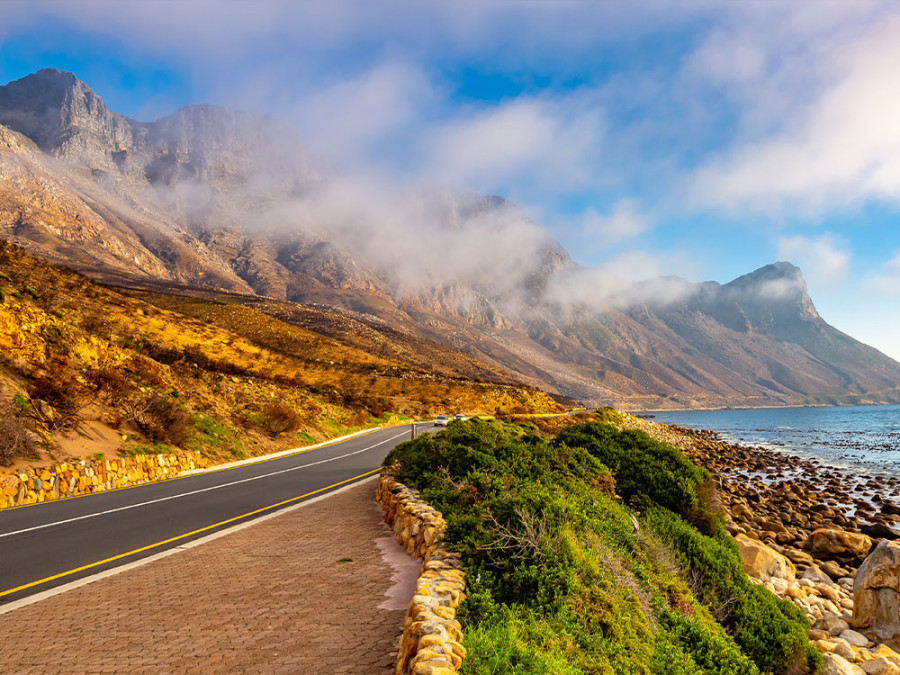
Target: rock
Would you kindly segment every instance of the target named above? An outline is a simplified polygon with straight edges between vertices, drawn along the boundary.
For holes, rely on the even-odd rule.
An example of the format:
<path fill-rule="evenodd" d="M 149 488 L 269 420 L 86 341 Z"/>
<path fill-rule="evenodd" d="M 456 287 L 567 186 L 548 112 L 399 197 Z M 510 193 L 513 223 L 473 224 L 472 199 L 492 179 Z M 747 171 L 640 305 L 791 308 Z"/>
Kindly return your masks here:
<path fill-rule="evenodd" d="M 825 665 L 822 675 L 865 675 L 865 671 L 851 663 L 839 655 L 832 653 L 823 654 Z"/>
<path fill-rule="evenodd" d="M 731 510 L 732 514 L 735 518 L 741 518 L 745 520 L 749 520 L 754 518 L 754 514 L 752 510 L 746 505 L 741 503 L 737 503 L 732 506 Z"/>
<path fill-rule="evenodd" d="M 824 562 L 820 567 L 823 572 L 829 576 L 832 580 L 837 581 L 842 578 L 847 577 L 848 571 L 839 565 L 834 561 L 829 561 Z"/>
<path fill-rule="evenodd" d="M 870 650 L 870 654 L 875 658 L 884 658 L 900 668 L 900 655 L 886 645 L 880 644 Z"/>
<path fill-rule="evenodd" d="M 767 545 L 743 535 L 738 535 L 735 539 L 741 554 L 743 568 L 748 575 L 761 580 L 766 581 L 773 579 L 794 580 L 796 576 L 796 569 L 790 560 Z"/>
<path fill-rule="evenodd" d="M 856 559 L 862 558 L 868 553 L 872 546 L 872 539 L 868 536 L 860 533 L 856 533 L 834 528 L 819 528 L 812 533 L 807 541 L 808 547 L 813 556 L 821 558 Z"/>
<path fill-rule="evenodd" d="M 868 675 L 900 675 L 900 668 L 884 657 L 879 657 L 861 664 L 861 669 Z"/>
<path fill-rule="evenodd" d="M 900 539 L 900 531 L 894 529 L 883 523 L 876 523 L 872 524 L 864 525 L 860 528 L 861 532 L 873 538 L 892 540 Z"/>
<path fill-rule="evenodd" d="M 845 640 L 855 647 L 864 647 L 870 642 L 867 638 L 861 634 L 849 628 L 839 634 L 839 637 Z"/>
<path fill-rule="evenodd" d="M 812 565 L 805 570 L 801 576 L 801 579 L 809 580 L 815 584 L 833 584 L 832 577 L 823 572 L 819 566 L 815 565 Z"/>
<path fill-rule="evenodd" d="M 834 646 L 831 651 L 835 654 L 851 662 L 856 661 L 856 654 L 853 647 L 844 639 L 837 637 L 836 638 L 832 638 L 834 642 Z"/>
<path fill-rule="evenodd" d="M 874 632 L 882 641 L 900 639 L 900 541 L 891 541 L 883 540 L 863 563 L 857 572 L 853 592 L 854 606 L 852 626 Z"/>
<path fill-rule="evenodd" d="M 824 616 L 816 621 L 813 625 L 813 629 L 825 631 L 832 636 L 838 636 L 850 628 L 849 624 L 836 615 L 830 614 Z"/>

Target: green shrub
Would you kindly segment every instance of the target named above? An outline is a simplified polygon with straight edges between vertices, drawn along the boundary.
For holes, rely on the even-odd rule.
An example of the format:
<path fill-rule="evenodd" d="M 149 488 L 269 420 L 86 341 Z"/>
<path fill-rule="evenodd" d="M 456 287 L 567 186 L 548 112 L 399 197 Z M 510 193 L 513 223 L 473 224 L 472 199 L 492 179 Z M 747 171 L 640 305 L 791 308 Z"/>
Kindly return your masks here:
<path fill-rule="evenodd" d="M 770 665 L 798 664 L 802 659 L 764 661 L 752 640 L 732 637 L 725 628 L 751 630 L 753 622 L 744 620 L 723 627 L 692 593 L 679 570 L 701 570 L 711 579 L 741 577 L 750 584 L 728 556 L 722 572 L 716 564 L 678 565 L 670 540 L 655 534 L 653 524 L 665 514 L 704 541 L 715 542 L 660 505 L 659 501 L 690 514 L 704 507 L 703 488 L 709 477 L 672 448 L 651 442 L 644 435 L 623 434 L 603 425 L 572 428 L 565 438 L 550 442 L 514 425 L 476 420 L 399 445 L 384 460 L 401 482 L 420 490 L 423 498 L 443 513 L 446 522 L 445 545 L 459 553 L 467 578 L 467 599 L 459 611 L 469 655 L 463 673 L 594 673 L 664 675 L 757 675 Z M 805 649 L 804 622 L 782 613 L 781 624 L 775 624 L 775 642 L 786 649 Z M 639 523 L 631 510 L 611 493 L 613 475 L 619 492 L 642 504 L 651 521 Z M 705 592 L 701 599 L 715 611 L 721 608 Z M 766 600 L 754 599 L 752 606 L 765 606 Z"/>
<path fill-rule="evenodd" d="M 555 444 L 584 448 L 612 471 L 619 494 L 626 500 L 642 507 L 656 504 L 689 518 L 693 524 L 708 532 L 714 531 L 717 525 L 711 478 L 707 471 L 695 465 L 676 448 L 652 439 L 644 432 L 633 430 L 620 431 L 609 425 L 600 423 L 590 423 L 571 427 L 561 432 L 555 440 Z"/>
<path fill-rule="evenodd" d="M 18 409 L 23 412 L 30 407 L 30 401 L 28 397 L 18 392 L 13 398 L 13 400 Z"/>
<path fill-rule="evenodd" d="M 676 515 L 656 506 L 647 515 L 656 532 L 676 550 L 682 564 L 694 573 L 699 586 L 700 600 L 710 608 L 742 649 L 756 664 L 762 672 L 795 673 L 815 672 L 822 664 L 822 658 L 809 643 L 806 634 L 809 625 L 804 614 L 790 602 L 780 599 L 763 587 L 752 584 L 742 569 L 740 555 L 734 542 L 726 533 L 720 532 L 711 537 L 703 535 Z"/>
<path fill-rule="evenodd" d="M 11 278 L 5 273 L 1 271 L 0 272 L 0 279 L 2 279 L 7 281 L 11 281 Z"/>

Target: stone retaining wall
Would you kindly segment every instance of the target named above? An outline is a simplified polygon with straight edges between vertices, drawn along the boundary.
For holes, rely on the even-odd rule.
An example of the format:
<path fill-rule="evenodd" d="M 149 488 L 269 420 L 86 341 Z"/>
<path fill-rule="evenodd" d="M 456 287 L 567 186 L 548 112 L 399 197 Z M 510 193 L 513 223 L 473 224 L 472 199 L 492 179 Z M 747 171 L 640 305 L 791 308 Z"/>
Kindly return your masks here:
<path fill-rule="evenodd" d="M 416 591 L 407 612 L 403 635 L 400 643 L 396 671 L 396 675 L 452 675 L 458 672 L 466 653 L 462 643 L 461 627 L 456 618 L 456 609 L 465 597 L 465 585 L 458 555 L 439 548 L 445 524 L 442 515 L 422 500 L 417 492 L 398 482 L 385 469 L 381 476 L 377 497 L 384 510 L 385 521 L 392 527 L 397 539 L 411 555 L 423 560 L 416 586 Z"/>
<path fill-rule="evenodd" d="M 164 454 L 138 455 L 113 459 L 85 459 L 42 467 L 29 467 L 6 472 L 0 471 L 0 509 L 105 491 L 129 486 L 172 478 L 184 471 L 207 467 L 208 461 L 199 451 Z"/>

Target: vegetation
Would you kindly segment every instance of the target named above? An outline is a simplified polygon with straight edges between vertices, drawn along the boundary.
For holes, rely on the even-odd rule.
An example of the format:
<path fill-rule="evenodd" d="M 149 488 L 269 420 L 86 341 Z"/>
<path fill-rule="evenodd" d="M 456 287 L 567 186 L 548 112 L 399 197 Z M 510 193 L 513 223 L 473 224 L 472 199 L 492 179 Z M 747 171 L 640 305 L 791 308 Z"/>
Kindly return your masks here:
<path fill-rule="evenodd" d="M 26 441 L 5 444 L 0 434 L 0 464 L 8 465 L 34 458 L 50 461 L 71 452 L 56 445 L 84 424 L 111 426 L 117 433 L 100 434 L 112 439 L 105 454 L 150 452 L 157 448 L 194 448 L 215 460 L 227 460 L 315 442 L 390 421 L 428 416 L 451 409 L 473 412 L 523 408 L 533 413 L 560 410 L 548 395 L 530 388 L 454 375 L 465 370 L 461 365 L 439 375 L 381 356 L 385 350 L 399 357 L 415 350 L 399 336 L 389 349 L 391 338 L 371 331 L 374 349 L 367 352 L 357 330 L 352 345 L 288 322 L 237 301 L 252 303 L 249 297 L 199 292 L 200 298 L 131 291 L 131 295 L 96 285 L 76 273 L 42 262 L 0 239 L 0 269 L 6 294 L 0 304 L 0 406 L 9 406 L 10 423 L 28 432 Z M 333 311 L 314 325 L 322 326 L 340 319 Z M 316 308 L 303 308 L 303 317 L 316 318 Z M 457 356 L 459 363 L 468 364 L 471 357 Z"/>
<path fill-rule="evenodd" d="M 467 575 L 468 596 L 461 613 L 468 653 L 465 673 L 613 673 L 750 675 L 760 673 L 812 673 L 822 661 L 808 643 L 806 618 L 763 588 L 752 585 L 741 569 L 739 555 L 722 527 L 708 475 L 675 449 L 638 432 L 622 432 L 598 422 L 574 426 L 552 437 L 536 433 L 536 427 L 477 420 L 451 424 L 444 432 L 401 444 L 386 458 L 399 480 L 417 489 L 447 519 L 446 545 L 460 553 Z"/>

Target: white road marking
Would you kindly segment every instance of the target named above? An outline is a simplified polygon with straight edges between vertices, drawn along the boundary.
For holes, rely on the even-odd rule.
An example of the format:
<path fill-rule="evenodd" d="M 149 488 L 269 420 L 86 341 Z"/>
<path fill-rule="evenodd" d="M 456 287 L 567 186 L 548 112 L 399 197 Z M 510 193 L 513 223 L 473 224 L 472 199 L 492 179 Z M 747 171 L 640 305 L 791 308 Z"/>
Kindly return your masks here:
<path fill-rule="evenodd" d="M 147 501 L 106 510 L 31 527 L 6 533 L 0 533 L 0 538 L 4 538 L 68 523 L 97 517 L 180 498 L 266 478 L 330 462 L 360 454 L 408 434 L 408 430 L 380 442 L 362 449 L 346 454 L 264 474 L 239 480 Z"/>
<path fill-rule="evenodd" d="M 83 586 L 156 561 L 180 552 L 185 551 L 258 524 L 270 519 L 275 518 L 333 496 L 379 477 L 376 475 L 337 489 L 332 492 L 312 498 L 277 511 L 225 529 L 141 559 L 88 576 L 6 604 L 0 604 L 0 615 Z"/>

